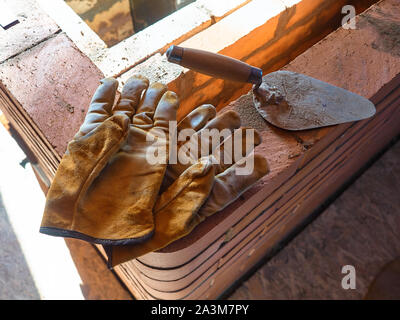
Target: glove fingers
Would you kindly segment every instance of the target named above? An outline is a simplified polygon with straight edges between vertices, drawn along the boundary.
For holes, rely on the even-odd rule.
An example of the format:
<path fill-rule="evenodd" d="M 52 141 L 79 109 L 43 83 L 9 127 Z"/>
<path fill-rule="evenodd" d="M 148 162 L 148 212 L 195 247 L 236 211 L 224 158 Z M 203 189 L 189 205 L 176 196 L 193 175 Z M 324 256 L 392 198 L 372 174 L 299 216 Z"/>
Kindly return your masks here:
<path fill-rule="evenodd" d="M 177 126 L 177 133 L 182 132 L 184 130 L 188 130 L 188 132 L 196 132 L 203 128 L 211 119 L 215 118 L 216 114 L 215 107 L 209 104 L 205 104 L 196 108 L 182 119 Z M 193 163 L 186 163 L 188 164 L 178 163 L 170 164 L 167 170 L 166 179 L 163 180 L 164 187 L 169 185 L 186 169 Z M 174 154 L 177 153 L 176 148 L 180 147 L 190 139 L 190 136 L 182 136 L 183 141 L 177 141 L 176 144 L 171 145 L 171 150 Z"/>
<path fill-rule="evenodd" d="M 253 151 L 255 147 L 261 143 L 261 137 L 257 130 L 250 128 L 239 128 L 231 135 L 226 139 L 214 150 L 213 149 L 213 154 L 218 164 L 217 170 L 217 174 L 218 174 L 224 171 L 236 162 L 240 161 L 242 159 L 248 155 Z"/>
<path fill-rule="evenodd" d="M 118 81 L 113 78 L 106 78 L 101 80 L 101 85 L 97 89 L 93 96 L 86 116 L 84 121 L 75 137 L 75 139 L 85 135 L 93 130 L 97 127 L 108 118 L 111 116 L 111 110 L 114 103 L 116 92 L 118 85 Z"/>
<path fill-rule="evenodd" d="M 143 91 L 148 87 L 149 83 L 148 79 L 139 75 L 135 75 L 129 79 L 123 87 L 120 98 L 117 104 L 113 109 L 113 114 L 126 114 L 130 119 L 134 115 L 140 101 Z"/>
<path fill-rule="evenodd" d="M 176 117 L 177 111 L 179 104 L 178 96 L 174 92 L 170 91 L 166 91 L 162 96 L 158 104 L 153 117 L 154 121 L 154 127 L 163 129 L 168 131 L 170 121 L 176 121 Z"/>
<path fill-rule="evenodd" d="M 196 161 L 203 156 L 207 156 L 211 154 L 215 148 L 221 144 L 220 133 L 226 139 L 231 135 L 234 130 L 240 127 L 240 116 L 234 111 L 228 111 L 210 120 L 205 126 L 190 137 L 185 137 L 183 130 L 182 129 L 178 135 L 178 163 L 169 165 L 167 173 L 170 178 L 175 179 L 185 170 Z M 190 140 L 183 143 L 179 141 L 185 141 L 185 139 Z M 208 111 L 210 115 L 213 111 Z M 217 130 L 213 134 L 212 130 Z"/>
<path fill-rule="evenodd" d="M 178 145 L 178 154 L 185 155 L 185 158 L 189 158 L 193 160 L 192 163 L 202 157 L 211 155 L 216 148 L 226 139 L 231 135 L 234 130 L 240 127 L 240 116 L 234 111 L 228 111 L 214 118 L 210 121 L 200 130 L 191 136 L 189 141 L 182 144 Z M 178 163 L 177 168 L 179 174 L 185 170 L 190 164 L 182 166 L 183 163 Z M 183 131 L 178 136 L 178 141 L 184 140 Z"/>
<path fill-rule="evenodd" d="M 220 115 L 208 122 L 206 126 L 202 129 L 193 135 L 189 144 L 197 143 L 197 149 L 198 151 L 197 158 L 211 154 L 215 148 L 219 146 L 221 142 L 221 138 L 224 140 L 230 136 L 234 130 L 239 128 L 241 120 L 239 116 L 236 112 L 232 111 L 228 111 Z"/>
<path fill-rule="evenodd" d="M 208 122 L 207 125 L 201 130 L 207 129 L 211 130 L 212 129 L 216 129 L 220 131 L 224 129 L 228 129 L 232 131 L 240 127 L 241 123 L 240 117 L 238 113 L 232 110 L 225 112 Z"/>
<path fill-rule="evenodd" d="M 236 163 L 223 172 L 216 176 L 214 185 L 209 197 L 200 210 L 199 215 L 203 217 L 206 217 L 220 211 L 234 201 L 255 183 L 269 172 L 268 164 L 265 158 L 254 153 Z M 241 175 L 246 172 L 248 174 Z"/>
<path fill-rule="evenodd" d="M 133 125 L 153 125 L 153 118 L 155 110 L 160 100 L 163 95 L 167 90 L 166 86 L 160 83 L 152 83 L 146 91 L 133 119 Z"/>
<path fill-rule="evenodd" d="M 188 114 L 185 118 L 181 120 L 177 126 L 177 130 L 178 132 L 185 129 L 191 129 L 195 131 L 199 131 L 201 129 L 212 119 L 216 117 L 216 111 L 215 107 L 210 104 L 205 104 L 198 107 Z"/>

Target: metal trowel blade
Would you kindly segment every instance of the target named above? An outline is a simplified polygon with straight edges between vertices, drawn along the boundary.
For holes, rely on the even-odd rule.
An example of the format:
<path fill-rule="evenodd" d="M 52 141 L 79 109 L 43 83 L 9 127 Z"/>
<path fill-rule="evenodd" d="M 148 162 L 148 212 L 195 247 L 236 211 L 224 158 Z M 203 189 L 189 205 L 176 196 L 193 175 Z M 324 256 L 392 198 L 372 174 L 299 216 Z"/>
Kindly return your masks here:
<path fill-rule="evenodd" d="M 374 104 L 367 99 L 351 92 L 305 75 L 288 71 L 277 71 L 264 76 L 262 83 L 258 88 L 253 90 L 253 97 L 256 108 L 263 118 L 275 126 L 288 130 L 303 130 L 317 128 L 365 119 L 374 115 L 376 111 Z"/>

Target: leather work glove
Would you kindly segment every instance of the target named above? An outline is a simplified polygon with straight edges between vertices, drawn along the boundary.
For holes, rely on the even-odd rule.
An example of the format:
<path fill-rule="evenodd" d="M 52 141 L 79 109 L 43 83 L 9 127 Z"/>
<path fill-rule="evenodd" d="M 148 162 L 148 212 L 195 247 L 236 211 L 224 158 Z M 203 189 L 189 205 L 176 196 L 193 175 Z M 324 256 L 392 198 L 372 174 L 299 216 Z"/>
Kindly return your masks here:
<path fill-rule="evenodd" d="M 47 196 L 40 232 L 51 235 L 76 238 L 100 244 L 129 244 L 141 242 L 151 237 L 154 229 L 153 210 L 166 169 L 166 163 L 149 165 L 145 155 L 153 143 L 149 137 L 157 140 L 168 148 L 168 139 L 169 122 L 176 119 L 178 99 L 175 93 L 168 91 L 164 85 L 157 83 L 150 85 L 146 78 L 137 76 L 129 79 L 123 88 L 120 98 L 113 108 L 118 82 L 113 78 L 104 79 L 94 95 L 84 122 L 79 131 L 69 144 L 66 152 L 62 159 Z M 160 132 L 165 132 L 165 141 L 160 141 Z M 199 166 L 197 171 L 206 166 Z M 192 178 L 197 176 L 192 172 Z"/>
<path fill-rule="evenodd" d="M 188 175 L 194 165 L 178 163 L 169 165 L 166 179 L 170 181 L 176 179 L 167 189 L 160 197 L 154 208 L 155 226 L 155 231 L 152 237 L 143 243 L 123 246 L 106 246 L 105 250 L 108 256 L 108 265 L 111 267 L 153 251 L 163 248 L 174 241 L 187 235 L 201 222 L 207 217 L 221 210 L 237 199 L 240 195 L 250 188 L 254 183 L 268 173 L 269 169 L 265 157 L 252 153 L 254 146 L 262 142 L 259 135 L 255 130 L 253 141 L 246 141 L 246 134 L 239 135 L 239 143 L 243 147 L 237 151 L 238 156 L 233 159 L 225 159 L 230 154 L 235 154 L 234 133 L 235 128 L 243 133 L 250 129 L 240 128 L 240 119 L 238 114 L 231 110 L 216 117 L 216 112 L 212 105 L 204 105 L 197 108 L 184 118 L 178 125 L 178 135 L 184 129 L 193 129 L 194 133 L 189 141 L 178 143 L 178 150 L 187 146 L 190 141 L 198 141 L 201 145 L 198 150 L 208 150 L 209 156 L 201 159 L 205 163 L 213 163 L 203 177 L 202 183 L 203 187 L 210 183 L 212 187 L 207 198 L 196 203 L 196 205 L 203 203 L 199 209 L 193 211 L 192 195 L 203 197 L 207 193 L 206 189 L 202 193 L 190 192 L 183 194 L 179 193 L 180 179 Z M 209 139 L 202 139 L 202 134 L 205 129 L 226 129 L 231 133 L 216 148 Z M 249 174 L 241 175 L 235 170 L 245 166 L 246 161 L 253 161 L 254 169 Z M 195 163 L 197 155 L 189 151 L 188 155 Z M 223 156 L 225 149 L 233 144 L 232 151 Z M 246 143 L 250 144 L 250 148 L 243 148 Z"/>

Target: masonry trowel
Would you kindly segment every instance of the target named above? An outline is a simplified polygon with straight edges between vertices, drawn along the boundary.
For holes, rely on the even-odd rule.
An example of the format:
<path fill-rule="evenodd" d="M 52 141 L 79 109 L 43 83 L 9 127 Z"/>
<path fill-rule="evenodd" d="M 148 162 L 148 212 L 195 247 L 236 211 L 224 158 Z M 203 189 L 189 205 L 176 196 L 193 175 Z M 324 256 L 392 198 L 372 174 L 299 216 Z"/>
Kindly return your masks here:
<path fill-rule="evenodd" d="M 168 61 L 207 75 L 228 80 L 253 83 L 253 98 L 255 106 L 262 117 L 270 123 L 280 128 L 293 131 L 310 129 L 328 126 L 365 119 L 374 115 L 376 111 L 374 104 L 367 99 L 354 93 L 308 76 L 290 71 L 278 71 L 262 76 L 262 70 L 230 57 L 201 50 L 175 46 L 171 46 L 166 53 Z"/>

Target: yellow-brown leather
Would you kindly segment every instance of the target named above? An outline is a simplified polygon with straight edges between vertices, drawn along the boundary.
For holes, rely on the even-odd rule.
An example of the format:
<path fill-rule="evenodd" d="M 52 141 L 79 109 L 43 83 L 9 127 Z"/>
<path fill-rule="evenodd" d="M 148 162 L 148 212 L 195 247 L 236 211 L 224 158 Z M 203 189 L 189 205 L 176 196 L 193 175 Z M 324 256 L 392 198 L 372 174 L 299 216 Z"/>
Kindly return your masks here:
<path fill-rule="evenodd" d="M 190 233 L 204 218 L 197 214 L 200 208 L 206 200 L 213 186 L 215 173 L 213 164 L 209 157 L 200 160 L 182 173 L 179 177 L 159 198 L 154 209 L 155 225 L 155 230 L 153 236 L 148 240 L 142 243 L 130 245 L 126 245 L 110 246 L 106 248 L 109 260 L 108 265 L 113 266 L 143 255 L 147 253 L 161 249 L 174 241 L 183 237 Z"/>
<path fill-rule="evenodd" d="M 155 233 L 148 241 L 138 244 L 122 246 L 110 246 L 105 249 L 108 256 L 108 265 L 114 266 L 153 251 L 161 249 L 176 240 L 188 234 L 202 221 L 207 217 L 221 210 L 238 198 L 244 192 L 269 171 L 266 159 L 259 155 L 244 153 L 236 162 L 229 164 L 214 163 L 213 170 L 209 171 L 206 177 L 197 177 L 196 186 L 200 181 L 203 185 L 195 190 L 189 189 L 181 193 L 172 190 L 185 190 L 181 185 L 182 181 L 187 181 L 184 177 L 190 175 L 190 171 L 198 165 L 187 165 L 177 164 L 168 166 L 169 178 L 176 178 L 172 185 L 161 195 L 155 207 Z M 178 132 L 183 129 L 191 128 L 196 131 L 195 135 L 200 135 L 203 128 L 213 128 L 222 129 L 227 128 L 233 132 L 235 129 L 242 130 L 249 130 L 240 128 L 240 119 L 238 113 L 231 111 L 227 112 L 215 118 L 215 111 L 211 105 L 205 105 L 197 108 L 178 124 Z M 236 169 L 244 166 L 247 161 L 253 161 L 254 169 L 249 175 L 238 175 Z M 260 136 L 255 132 L 252 148 L 261 142 Z M 200 141 L 212 154 L 216 152 L 208 144 L 209 140 Z M 224 143 L 231 141 L 233 137 L 227 137 L 219 147 L 224 149 Z M 213 160 L 214 156 L 210 156 L 205 159 Z M 247 138 L 244 134 L 241 143 Z M 184 146 L 183 142 L 178 148 Z M 163 205 L 168 202 L 168 206 Z M 208 187 L 211 189 L 203 189 Z"/>
<path fill-rule="evenodd" d="M 112 108 L 118 83 L 113 79 L 105 79 L 95 94 L 84 123 L 69 147 L 61 162 L 47 197 L 45 210 L 40 231 L 47 234 L 66 237 L 73 237 L 101 244 L 124 244 L 141 242 L 152 235 L 154 228 L 153 210 L 166 169 L 166 163 L 149 165 L 146 155 L 155 138 L 164 143 L 168 150 L 168 125 L 170 121 L 175 120 L 178 101 L 176 94 L 167 90 L 165 86 L 155 83 L 150 86 L 146 78 L 135 76 L 128 80 L 122 90 L 120 99 Z M 164 137 L 159 135 L 164 132 Z"/>
<path fill-rule="evenodd" d="M 85 234 L 89 237 L 97 237 L 96 233 L 90 225 L 81 227 L 77 224 L 78 206 L 86 192 L 94 180 L 107 163 L 108 159 L 116 152 L 127 137 L 129 118 L 123 115 L 115 115 L 104 122 L 93 131 L 92 134 L 72 140 L 68 145 L 67 150 L 61 161 L 51 186 L 47 194 L 46 204 L 40 230 L 42 233 L 51 234 L 60 233 L 59 236 L 68 236 L 68 232 L 74 231 Z"/>

